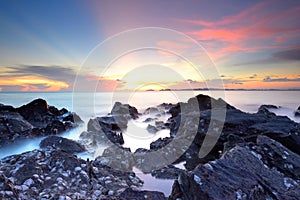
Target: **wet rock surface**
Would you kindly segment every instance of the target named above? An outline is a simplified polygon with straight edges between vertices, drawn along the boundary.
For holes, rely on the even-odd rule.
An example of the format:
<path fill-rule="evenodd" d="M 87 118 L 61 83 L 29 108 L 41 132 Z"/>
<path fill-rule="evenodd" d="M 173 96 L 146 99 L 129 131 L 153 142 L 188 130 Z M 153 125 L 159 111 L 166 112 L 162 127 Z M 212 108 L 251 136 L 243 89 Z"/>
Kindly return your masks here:
<path fill-rule="evenodd" d="M 258 136 L 256 144 L 239 145 L 228 151 L 219 159 L 202 165 L 198 165 L 193 171 L 182 173 L 178 179 L 178 182 L 173 187 L 173 191 L 170 199 L 178 198 L 189 199 L 296 199 L 300 197 L 296 194 L 300 191 L 299 182 L 299 172 L 300 156 L 294 153 L 279 143 L 265 136 Z"/>
<path fill-rule="evenodd" d="M 29 103 L 18 108 L 15 108 L 11 106 L 0 104 L 0 146 L 6 145 L 11 143 L 18 139 L 31 138 L 39 136 L 52 135 L 58 134 L 66 131 L 75 127 L 82 122 L 79 116 L 74 113 L 72 113 L 65 109 L 58 110 L 57 108 L 48 105 L 46 101 L 42 99 L 37 99 Z"/>
<path fill-rule="evenodd" d="M 87 126 L 87 130 L 81 134 L 79 144 L 73 141 L 54 136 L 50 136 L 40 143 L 43 150 L 38 150 L 8 157 L 1 160 L 0 165 L 0 197 L 10 199 L 26 198 L 31 197 L 50 199 L 155 199 L 166 199 L 162 193 L 137 189 L 144 183 L 132 171 L 135 167 L 145 173 L 150 173 L 153 177 L 163 179 L 174 179 L 170 200 L 191 199 L 299 199 L 300 187 L 300 125 L 287 117 L 278 116 L 269 110 L 280 108 L 272 105 L 263 105 L 259 108 L 257 113 L 245 113 L 228 104 L 221 99 L 215 99 L 205 95 L 197 95 L 186 103 L 170 104 L 164 104 L 146 109 L 142 116 L 135 107 L 117 102 L 110 113 L 106 116 L 90 119 Z M 170 136 L 153 141 L 149 147 L 137 149 L 134 153 L 128 148 L 123 147 L 124 141 L 123 134 L 126 130 L 130 120 L 136 120 L 145 117 L 142 121 L 149 124 L 145 129 L 153 135 L 164 129 L 170 129 Z M 34 113 L 34 118 L 25 112 L 21 115 L 17 109 L 8 106 L 0 105 L 0 113 L 6 112 L 5 119 L 18 119 L 14 128 L 31 131 L 43 129 L 40 125 L 50 123 L 52 127 L 59 128 L 59 123 L 43 118 L 39 112 Z M 94 161 L 78 159 L 73 153 L 82 151 L 86 148 L 91 151 L 102 145 L 108 146 Z M 37 107 L 47 113 L 50 112 L 58 117 L 58 121 L 64 123 L 63 119 L 68 119 L 68 123 L 73 123 L 68 116 L 69 111 L 56 109 L 46 106 L 41 100 Z M 202 149 L 208 149 L 208 154 L 199 158 Z M 176 164 L 183 162 L 186 169 L 178 169 Z M 161 116 L 170 116 L 167 121 L 161 120 Z M 35 118 L 35 126 L 29 123 Z M 0 126 L 0 130 L 5 129 Z"/>
<path fill-rule="evenodd" d="M 48 137 L 42 140 L 40 144 L 40 147 L 44 149 L 56 149 L 64 151 L 70 153 L 78 153 L 86 151 L 86 150 L 83 145 L 80 144 L 75 141 L 61 137 L 57 136 L 48 136 Z"/>
<path fill-rule="evenodd" d="M 212 116 L 211 104 L 207 103 L 210 97 L 203 95 L 199 95 L 196 97 L 198 104 L 192 103 L 192 99 L 188 101 L 191 103 L 184 103 L 178 104 L 170 109 L 171 116 L 168 121 L 170 124 L 170 138 L 164 138 L 164 143 L 162 139 L 152 143 L 169 144 L 171 138 L 176 138 L 183 144 L 189 144 L 182 156 L 176 162 L 186 161 L 186 165 L 187 169 L 192 170 L 199 164 L 220 158 L 224 149 L 231 148 L 239 143 L 256 141 L 257 135 L 265 135 L 279 142 L 296 153 L 300 154 L 300 135 L 300 125 L 297 123 L 284 116 L 277 116 L 266 109 L 273 108 L 275 106 L 266 105 L 262 106 L 258 112 L 252 114 L 243 112 L 231 106 L 222 100 L 215 100 L 211 97 L 211 102 L 214 102 L 214 111 L 218 112 L 221 108 L 221 112 L 226 112 L 224 124 L 217 116 Z M 205 138 L 209 138 L 213 139 L 218 136 L 219 131 L 221 134 L 213 148 L 208 155 L 203 158 L 199 159 L 199 152 Z M 193 114 L 192 109 L 196 104 L 202 112 Z M 194 129 L 194 125 L 198 126 L 196 131 Z M 210 134 L 206 134 L 210 128 Z M 193 132 L 195 134 L 189 134 Z M 213 136 L 215 132 L 216 136 Z"/>
<path fill-rule="evenodd" d="M 88 199 L 131 199 L 135 196 L 136 199 L 165 199 L 164 195 L 160 192 L 142 191 L 138 189 L 144 183 L 131 172 L 122 172 L 102 164 L 99 160 L 92 161 L 80 159 L 73 155 L 63 151 L 59 150 L 44 151 L 40 150 L 35 150 L 24 154 L 10 156 L 1 160 L 0 169 L 0 198 L 3 199 Z M 145 194 L 148 198 L 144 198 Z"/>

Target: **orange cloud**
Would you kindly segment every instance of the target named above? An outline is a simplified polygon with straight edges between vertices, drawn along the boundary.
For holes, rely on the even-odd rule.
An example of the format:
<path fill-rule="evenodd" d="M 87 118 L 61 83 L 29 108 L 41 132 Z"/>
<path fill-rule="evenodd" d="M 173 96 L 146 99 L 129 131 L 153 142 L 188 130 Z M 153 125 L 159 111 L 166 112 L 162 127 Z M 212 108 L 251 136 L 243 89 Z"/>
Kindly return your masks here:
<path fill-rule="evenodd" d="M 69 86 L 67 83 L 60 81 L 52 80 L 35 76 L 20 76 L 22 77 L 17 77 L 5 78 L 1 80 L 0 81 L 0 85 L 3 86 L 11 86 L 22 87 L 22 91 L 60 91 L 60 90 L 69 88 Z"/>

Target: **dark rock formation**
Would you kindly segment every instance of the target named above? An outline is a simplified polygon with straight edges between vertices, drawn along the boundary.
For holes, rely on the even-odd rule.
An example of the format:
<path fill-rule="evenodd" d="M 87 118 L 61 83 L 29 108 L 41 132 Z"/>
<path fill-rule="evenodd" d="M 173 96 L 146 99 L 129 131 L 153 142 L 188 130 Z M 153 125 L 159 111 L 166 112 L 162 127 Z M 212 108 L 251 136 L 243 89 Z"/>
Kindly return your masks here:
<path fill-rule="evenodd" d="M 88 123 L 88 128 L 86 132 L 81 133 L 80 138 L 82 141 L 82 143 L 91 148 L 94 148 L 100 145 L 110 145 L 110 142 L 118 144 L 123 144 L 124 142 L 123 135 L 118 123 L 117 124 L 113 117 L 109 116 L 110 117 L 98 117 L 94 119 L 90 119 Z M 127 126 L 127 122 L 123 126 Z"/>
<path fill-rule="evenodd" d="M 300 125 L 291 120 L 287 117 L 281 116 L 277 116 L 266 109 L 274 106 L 264 106 L 260 109 L 264 111 L 252 114 L 245 113 L 227 104 L 222 100 L 215 100 L 207 96 L 200 95 L 195 98 L 198 100 L 199 108 L 202 109 L 199 116 L 196 112 L 194 116 L 192 111 L 188 112 L 191 103 L 180 103 L 170 109 L 171 117 L 169 120 L 170 126 L 171 138 L 176 138 L 182 141 L 189 137 L 194 137 L 193 142 L 176 162 L 186 161 L 186 167 L 190 170 L 194 169 L 199 163 L 203 163 L 220 158 L 222 151 L 227 148 L 232 148 L 238 143 L 256 141 L 257 135 L 266 135 L 279 142 L 291 150 L 299 154 L 300 152 L 300 136 L 297 134 L 300 133 Z M 213 149 L 206 157 L 200 159 L 198 155 L 204 139 L 206 137 L 211 137 L 210 135 L 206 135 L 210 124 L 212 131 L 221 129 L 222 133 Z M 212 103 L 209 103 L 209 99 L 216 105 L 214 109 L 217 110 L 223 101 L 223 107 L 227 107 L 225 122 L 222 127 L 218 118 L 212 118 L 211 111 L 210 110 Z M 189 133 L 193 132 L 193 126 L 198 126 L 197 134 L 193 135 L 186 135 Z M 238 138 L 242 141 L 229 141 L 229 135 L 235 138 Z M 187 112 L 181 113 L 181 107 Z M 161 145 L 164 142 L 158 141 Z"/>
<path fill-rule="evenodd" d="M 300 117 L 300 105 L 296 111 L 295 110 L 295 115 L 296 117 Z"/>
<path fill-rule="evenodd" d="M 177 182 L 173 185 L 173 191 L 170 199 L 180 198 L 187 199 L 275 199 L 298 199 L 297 192 L 300 192 L 299 182 L 300 156 L 294 153 L 279 143 L 265 136 L 258 136 L 256 144 L 239 145 L 228 151 L 218 160 L 201 165 L 198 165 L 192 172 L 185 172 L 180 175 Z"/>
<path fill-rule="evenodd" d="M 80 144 L 72 140 L 67 139 L 62 137 L 56 136 L 48 136 L 48 137 L 42 140 L 40 144 L 40 147 L 46 149 L 56 149 L 64 151 L 70 153 L 77 153 L 84 152 L 85 150 L 85 148 Z"/>
<path fill-rule="evenodd" d="M 274 105 L 261 105 L 258 110 L 258 114 L 264 114 L 268 116 L 274 116 L 276 115 L 272 112 L 268 110 L 270 109 L 276 109 L 280 108 Z"/>
<path fill-rule="evenodd" d="M 102 145 L 105 144 L 110 146 L 111 144 L 110 142 L 117 144 L 124 144 L 123 134 L 122 133 L 127 127 L 128 121 L 132 119 L 138 119 L 139 114 L 136 108 L 131 106 L 127 104 L 121 104 L 120 102 L 116 102 L 113 107 L 110 115 L 102 117 L 98 117 L 94 119 L 90 119 L 88 123 L 87 131 L 82 133 L 80 136 L 82 143 L 86 144 L 90 149 L 94 148 L 98 145 Z"/>
<path fill-rule="evenodd" d="M 137 119 L 139 115 L 138 110 L 134 107 L 133 107 L 128 104 L 123 104 L 119 102 L 116 102 L 113 107 L 111 113 L 114 116 L 125 116 L 129 115 L 131 119 Z"/>
<path fill-rule="evenodd" d="M 20 107 L 21 108 L 13 108 L 12 106 L 0 105 L 0 146 L 8 144 L 13 142 L 17 139 L 21 139 L 35 137 L 39 136 L 52 135 L 58 134 L 70 129 L 76 127 L 78 123 L 82 122 L 79 116 L 74 113 L 71 113 L 65 109 L 58 110 L 58 109 L 52 106 L 48 106 L 47 102 L 42 99 L 36 99 L 28 104 Z"/>
<path fill-rule="evenodd" d="M 153 170 L 151 173 L 152 176 L 156 178 L 163 179 L 174 179 L 178 178 L 178 177 L 184 170 L 178 168 L 172 165 L 169 165 L 161 169 L 157 170 Z"/>

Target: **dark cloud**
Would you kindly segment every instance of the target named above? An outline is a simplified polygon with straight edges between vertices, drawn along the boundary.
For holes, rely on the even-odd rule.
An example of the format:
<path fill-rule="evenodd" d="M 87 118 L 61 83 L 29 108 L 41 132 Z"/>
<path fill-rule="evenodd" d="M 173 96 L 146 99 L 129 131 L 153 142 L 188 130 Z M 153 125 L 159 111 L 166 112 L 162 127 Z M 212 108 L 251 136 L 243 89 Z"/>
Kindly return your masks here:
<path fill-rule="evenodd" d="M 63 81 L 70 83 L 74 83 L 73 82 L 76 76 L 76 71 L 75 73 L 74 69 L 69 68 L 60 66 L 32 66 L 22 65 L 24 66 L 12 67 L 8 68 L 10 69 L 8 73 L 15 77 L 18 76 L 24 76 L 35 75 L 40 76 L 54 80 Z"/>
<path fill-rule="evenodd" d="M 293 79 L 289 78 L 285 78 L 287 77 L 281 78 L 272 78 L 269 76 L 266 77 L 262 80 L 265 82 L 300 82 L 300 78 L 291 78 Z"/>
<path fill-rule="evenodd" d="M 253 79 L 257 77 L 257 74 L 254 74 L 248 78 Z"/>
<path fill-rule="evenodd" d="M 296 61 L 300 61 L 300 49 L 291 49 L 293 50 L 288 50 L 276 52 L 271 55 L 271 57 L 265 59 L 253 61 L 248 62 L 240 63 L 235 64 L 234 66 L 250 65 L 259 64 L 269 64 L 287 62 Z"/>
<path fill-rule="evenodd" d="M 190 79 L 185 80 L 190 84 L 198 84 L 203 82 L 204 81 L 201 82 Z"/>
<path fill-rule="evenodd" d="M 290 60 L 300 61 L 300 49 L 293 49 L 295 50 L 290 50 L 277 52 L 273 54 L 273 58 L 277 59 L 278 60 L 285 60 L 292 61 Z"/>

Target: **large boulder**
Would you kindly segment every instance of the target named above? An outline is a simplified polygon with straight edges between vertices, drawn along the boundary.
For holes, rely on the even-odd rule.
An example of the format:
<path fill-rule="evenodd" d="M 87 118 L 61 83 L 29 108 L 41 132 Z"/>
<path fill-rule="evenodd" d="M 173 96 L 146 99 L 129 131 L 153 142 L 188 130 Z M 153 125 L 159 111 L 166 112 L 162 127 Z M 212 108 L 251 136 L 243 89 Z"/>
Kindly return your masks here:
<path fill-rule="evenodd" d="M 178 185 L 173 187 L 173 192 L 170 199 L 175 199 L 172 197 L 187 199 L 263 199 L 297 199 L 297 192 L 299 192 L 299 174 L 300 156 L 294 153 L 277 142 L 265 136 L 259 136 L 255 145 L 243 146 L 237 146 L 226 152 L 222 158 L 215 161 L 202 165 L 198 165 L 192 172 L 184 172 L 179 176 L 178 181 L 180 191 L 178 191 Z"/>
<path fill-rule="evenodd" d="M 133 119 L 137 119 L 139 115 L 138 110 L 134 107 L 128 104 L 123 104 L 119 102 L 115 102 L 115 103 L 112 109 L 111 114 L 114 116 L 127 116 Z"/>
<path fill-rule="evenodd" d="M 277 116 L 267 109 L 275 109 L 275 106 L 267 105 L 260 106 L 260 112 L 251 114 L 243 112 L 225 103 L 227 109 L 225 110 L 226 114 L 225 121 L 223 122 L 218 119 L 218 116 L 212 118 L 212 110 L 210 110 L 209 98 L 202 95 L 197 98 L 202 99 L 203 105 L 201 105 L 202 110 L 199 118 L 199 114 L 191 112 L 181 112 L 181 107 L 185 109 L 191 107 L 190 103 L 181 103 L 171 108 L 169 112 L 173 115 L 168 119 L 170 130 L 170 138 L 178 137 L 179 138 L 187 132 L 193 133 L 193 127 L 198 126 L 197 133 L 189 137 L 194 137 L 193 141 L 189 148 L 180 158 L 177 162 L 186 161 L 186 166 L 190 171 L 200 163 L 204 164 L 210 161 L 219 159 L 224 149 L 230 148 L 234 147 L 237 143 L 250 142 L 256 141 L 257 135 L 265 135 L 279 142 L 296 153 L 300 154 L 300 135 L 300 125 L 297 123 L 284 116 Z M 199 155 L 200 148 L 204 147 L 202 144 L 205 138 L 210 138 L 217 141 L 216 143 L 210 152 L 206 157 L 199 159 L 198 153 Z M 222 130 L 222 134 L 218 137 L 214 138 L 213 134 L 215 130 Z M 242 141 L 232 140 L 230 141 L 229 138 L 238 138 Z M 211 133 L 207 134 L 209 129 Z M 233 137 L 229 137 L 230 134 Z"/>

